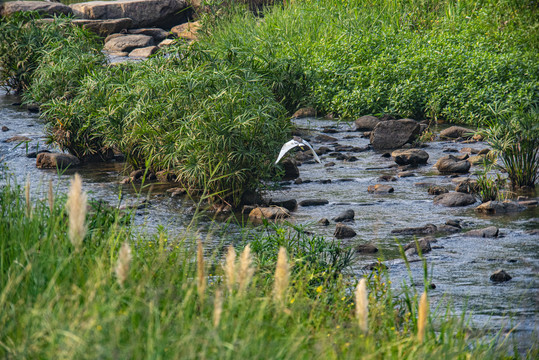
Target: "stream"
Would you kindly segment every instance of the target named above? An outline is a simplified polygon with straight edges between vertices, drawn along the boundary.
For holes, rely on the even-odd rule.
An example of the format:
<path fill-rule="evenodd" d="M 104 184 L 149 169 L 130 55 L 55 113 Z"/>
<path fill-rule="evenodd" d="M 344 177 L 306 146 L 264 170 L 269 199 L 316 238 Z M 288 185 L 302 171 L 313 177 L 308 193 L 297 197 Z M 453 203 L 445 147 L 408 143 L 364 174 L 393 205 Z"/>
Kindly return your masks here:
<path fill-rule="evenodd" d="M 488 145 L 481 142 L 469 144 L 449 141 L 432 141 L 424 149 L 430 156 L 427 165 L 415 169 L 411 177 L 398 177 L 394 161 L 372 150 L 345 154 L 355 156 L 355 161 L 336 160 L 327 154 L 321 156 L 322 165 L 308 160 L 299 167 L 302 183 L 282 182 L 279 188 L 265 191 L 264 197 L 275 201 L 291 199 L 327 199 L 329 204 L 320 206 L 298 207 L 290 221 L 307 226 L 307 230 L 331 239 L 335 230 L 335 221 L 326 226 L 317 223 L 322 217 L 330 220 L 345 210 L 352 209 L 356 213 L 353 222 L 346 223 L 358 233 L 355 237 L 341 240 L 343 245 L 354 247 L 363 244 L 373 244 L 380 250 L 374 254 L 360 254 L 353 271 L 358 275 L 364 273 L 363 267 L 381 257 L 388 267 L 391 280 L 397 288 L 409 280 L 408 269 L 400 256 L 397 240 L 403 245 L 413 240 L 413 236 L 396 236 L 390 231 L 400 228 L 423 226 L 430 223 L 439 226 L 450 220 L 460 221 L 463 231 L 490 226 L 499 227 L 500 236 L 492 238 L 463 237 L 461 233 L 437 236 L 432 251 L 425 255 L 431 280 L 437 287 L 430 292 L 432 306 L 450 304 L 457 315 L 466 309 L 473 328 L 507 332 L 515 326 L 511 335 L 518 343 L 519 350 L 524 351 L 537 341 L 539 326 L 539 238 L 528 231 L 539 228 L 539 209 L 535 207 L 516 214 L 497 216 L 487 216 L 476 213 L 474 209 L 480 202 L 469 206 L 452 208 L 434 204 L 424 183 L 455 189 L 454 178 L 439 174 L 432 165 L 451 148 L 458 151 L 464 147 L 483 149 Z M 47 181 L 51 178 L 58 192 L 66 192 L 69 185 L 69 179 L 76 170 L 83 177 L 84 187 L 90 197 L 104 200 L 113 205 L 138 202 L 141 197 L 149 199 L 150 206 L 136 211 L 134 222 L 150 233 L 161 227 L 167 228 L 170 234 L 180 236 L 191 220 L 195 203 L 186 197 L 171 197 L 165 190 L 174 186 L 169 184 L 156 184 L 141 191 L 132 185 L 120 185 L 125 165 L 119 162 L 89 164 L 59 173 L 55 170 L 36 169 L 35 158 L 28 158 L 26 153 L 42 148 L 59 151 L 45 144 L 44 124 L 37 116 L 14 104 L 21 100 L 0 91 L 0 126 L 10 130 L 0 132 L 0 159 L 21 185 L 30 177 L 32 196 L 46 198 Z M 334 147 L 333 142 L 320 142 L 315 139 L 322 129 L 330 129 L 338 144 L 364 148 L 370 143 L 349 123 L 308 118 L 294 121 L 315 149 L 321 146 Z M 422 261 L 412 261 L 410 265 L 418 290 L 423 286 Z M 394 193 L 376 195 L 367 192 L 367 187 L 378 183 L 392 185 Z M 509 282 L 494 283 L 488 278 L 497 269 L 503 269 L 513 277 Z M 225 229 L 230 239 L 242 237 L 242 226 L 232 223 Z M 17 134 L 32 139 L 27 145 L 4 141 Z M 203 233 L 209 233 L 215 222 L 203 221 L 198 225 Z M 381 182 L 377 179 L 382 175 L 396 176 L 397 181 Z M 213 245 L 219 244 L 222 240 L 214 239 Z M 470 173 L 482 168 L 473 166 Z M 333 161 L 335 166 L 324 166 Z"/>

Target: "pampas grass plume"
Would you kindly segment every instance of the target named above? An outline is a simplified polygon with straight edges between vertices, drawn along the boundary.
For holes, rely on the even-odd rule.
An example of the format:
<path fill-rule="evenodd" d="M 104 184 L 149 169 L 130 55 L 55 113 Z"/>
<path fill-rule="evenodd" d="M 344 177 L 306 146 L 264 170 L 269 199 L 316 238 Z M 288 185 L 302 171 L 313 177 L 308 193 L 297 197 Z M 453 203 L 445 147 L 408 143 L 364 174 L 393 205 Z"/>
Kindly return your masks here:
<path fill-rule="evenodd" d="M 252 259 L 251 254 L 250 245 L 248 244 L 241 253 L 239 261 L 238 282 L 239 290 L 239 294 L 244 293 L 252 279 L 254 273 L 254 269 L 252 266 Z"/>
<path fill-rule="evenodd" d="M 77 172 L 71 182 L 66 205 L 69 216 L 69 238 L 75 249 L 79 250 L 86 233 L 86 228 L 85 221 L 87 209 L 87 195 L 82 190 L 82 180 L 79 174 Z"/>
<path fill-rule="evenodd" d="M 420 299 L 418 314 L 418 341 L 423 343 L 425 335 L 425 331 L 428 315 L 429 309 L 429 305 L 426 292 L 423 292 Z"/>
<path fill-rule="evenodd" d="M 285 293 L 288 287 L 290 272 L 290 267 L 288 263 L 287 255 L 285 247 L 280 247 L 277 260 L 274 282 L 274 300 L 279 303 L 282 303 L 284 299 Z"/>
<path fill-rule="evenodd" d="M 356 308 L 356 316 L 360 330 L 364 333 L 368 333 L 368 300 L 367 283 L 365 278 L 362 278 L 358 284 L 355 292 Z"/>
<path fill-rule="evenodd" d="M 128 276 L 131 260 L 132 260 L 131 249 L 128 243 L 124 242 L 121 247 L 120 250 L 115 271 L 118 283 L 122 287 Z"/>
<path fill-rule="evenodd" d="M 228 249 L 227 253 L 225 257 L 225 263 L 223 267 L 224 272 L 225 276 L 226 285 L 230 293 L 233 291 L 236 279 L 236 252 L 232 244 Z"/>
<path fill-rule="evenodd" d="M 49 179 L 48 196 L 48 203 L 51 215 L 53 213 L 54 207 L 54 196 L 52 179 Z"/>
<path fill-rule="evenodd" d="M 202 242 L 199 238 L 197 246 L 197 290 L 201 303 L 205 295 L 206 282 L 207 280 L 205 274 L 204 264 L 203 247 Z"/>
<path fill-rule="evenodd" d="M 30 176 L 28 173 L 27 180 L 25 186 L 25 190 L 26 210 L 26 214 L 30 219 L 32 216 L 32 206 L 30 200 Z"/>
<path fill-rule="evenodd" d="M 220 321 L 222 312 L 223 302 L 223 298 L 221 289 L 217 289 L 215 293 L 214 305 L 213 320 L 213 325 L 216 329 L 219 325 Z"/>

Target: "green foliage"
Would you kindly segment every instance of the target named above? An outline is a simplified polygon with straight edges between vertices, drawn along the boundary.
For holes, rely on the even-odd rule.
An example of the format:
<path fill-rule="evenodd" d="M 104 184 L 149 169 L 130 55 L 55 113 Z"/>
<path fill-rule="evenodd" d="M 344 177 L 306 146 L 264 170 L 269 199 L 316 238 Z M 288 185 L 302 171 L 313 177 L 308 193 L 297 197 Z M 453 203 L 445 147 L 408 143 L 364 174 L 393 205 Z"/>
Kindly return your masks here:
<path fill-rule="evenodd" d="M 138 64 L 129 63 L 108 67 L 100 71 L 95 71 L 84 79 L 77 95 L 72 100 L 54 100 L 44 105 L 53 138 L 63 148 L 80 157 L 114 147 L 126 154 L 128 161 L 136 168 L 147 167 L 155 171 L 168 170 L 176 175 L 178 181 L 191 190 L 206 190 L 236 205 L 244 189 L 257 187 L 260 179 L 270 177 L 275 153 L 287 136 L 288 126 L 283 107 L 279 105 L 261 77 L 249 69 L 238 67 L 210 58 L 195 49 L 178 49 L 183 56 L 165 58 L 160 56 Z"/>
<path fill-rule="evenodd" d="M 70 96 L 70 92 L 78 85 L 78 80 L 89 68 L 98 64 L 102 61 L 102 56 L 99 52 L 96 37 L 87 31 L 70 24 L 67 18 L 43 19 L 37 14 L 33 13 L 18 13 L 8 17 L 0 18 L 0 85 L 19 94 L 31 89 L 26 99 L 39 102 L 54 97 Z"/>
<path fill-rule="evenodd" d="M 297 1 L 284 8 L 275 7 L 260 20 L 243 13 L 221 22 L 209 30 L 212 35 L 202 40 L 203 46 L 225 59 L 233 58 L 234 62 L 267 64 L 286 60 L 302 70 L 290 74 L 305 86 L 294 91 L 286 98 L 295 99 L 293 103 L 314 105 L 321 113 L 332 113 L 344 117 L 354 117 L 370 113 L 387 113 L 404 117 L 441 119 L 478 125 L 493 117 L 488 106 L 527 109 L 537 104 L 539 88 L 538 25 L 539 12 L 532 4 L 524 1 L 415 1 L 349 1 L 327 0 L 323 1 Z"/>
<path fill-rule="evenodd" d="M 539 107 L 535 107 L 528 111 L 511 112 L 504 110 L 496 111 L 496 121 L 492 121 L 487 129 L 483 130 L 488 142 L 501 160 L 500 167 L 506 171 L 512 187 L 516 189 L 523 187 L 534 188 L 536 183 L 539 178 Z"/>
<path fill-rule="evenodd" d="M 506 348 L 496 345 L 497 337 L 487 340 L 481 333 L 476 337 L 461 320 L 452 316 L 449 310 L 444 314 L 432 311 L 423 344 L 416 340 L 418 295 L 410 288 L 405 287 L 401 296 L 394 295 L 386 275 L 373 273 L 368 276 L 369 304 L 369 332 L 362 334 L 354 316 L 354 301 L 350 291 L 357 280 L 327 277 L 324 284 L 310 291 L 310 271 L 297 271 L 291 277 L 284 308 L 272 300 L 273 281 L 256 269 L 252 283 L 243 294 L 229 293 L 224 285 L 224 275 L 218 260 L 209 259 L 204 267 L 212 269 L 203 299 L 197 295 L 197 268 L 194 254 L 185 248 L 195 237 L 186 233 L 179 239 L 158 235 L 147 237 L 134 236 L 130 227 L 122 226 L 118 214 L 99 221 L 88 221 L 88 234 L 80 251 L 74 251 L 67 235 L 67 224 L 63 201 L 56 201 L 53 212 L 43 202 L 33 202 L 33 217 L 27 216 L 22 194 L 15 185 L 3 185 L 0 191 L 0 358 L 136 359 L 217 358 L 221 359 L 280 358 L 308 359 L 312 358 L 353 359 L 366 357 L 400 359 L 435 358 L 461 358 L 488 359 L 507 358 Z M 120 247 L 127 240 L 133 254 L 121 286 L 116 274 Z M 215 321 L 219 300 L 222 305 L 219 322 Z M 93 216 L 100 218 L 100 211 Z"/>

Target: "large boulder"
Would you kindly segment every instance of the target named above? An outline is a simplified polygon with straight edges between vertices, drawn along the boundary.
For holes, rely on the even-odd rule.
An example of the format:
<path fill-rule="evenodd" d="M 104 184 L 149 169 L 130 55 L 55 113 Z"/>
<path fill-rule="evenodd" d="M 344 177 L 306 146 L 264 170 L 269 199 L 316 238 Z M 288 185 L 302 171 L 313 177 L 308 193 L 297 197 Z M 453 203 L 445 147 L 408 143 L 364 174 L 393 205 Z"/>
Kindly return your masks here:
<path fill-rule="evenodd" d="M 467 206 L 472 204 L 476 202 L 476 200 L 474 196 L 470 194 L 458 192 L 450 192 L 436 196 L 433 200 L 434 204 L 441 205 L 448 207 L 456 207 Z"/>
<path fill-rule="evenodd" d="M 78 166 L 80 163 L 79 159 L 73 155 L 61 153 L 38 153 L 36 160 L 36 168 L 56 168 L 65 169 L 65 168 Z"/>
<path fill-rule="evenodd" d="M 15 13 L 19 12 L 36 11 L 40 14 L 45 15 L 72 15 L 72 10 L 69 6 L 59 3 L 55 2 L 39 1 L 11 1 L 0 4 L 0 16 L 9 16 Z"/>
<path fill-rule="evenodd" d="M 355 120 L 356 131 L 372 131 L 375 127 L 381 120 L 377 117 L 369 115 L 367 115 L 359 118 L 360 119 Z"/>
<path fill-rule="evenodd" d="M 130 28 L 132 25 L 132 20 L 129 18 L 122 18 L 120 19 L 102 20 L 80 19 L 73 19 L 72 22 L 74 24 L 80 26 L 97 34 L 101 36 L 107 36 L 114 33 L 118 33 L 123 30 Z"/>
<path fill-rule="evenodd" d="M 370 135 L 370 142 L 375 150 L 392 149 L 396 149 L 401 147 L 407 143 L 411 143 L 420 133 L 420 127 L 419 123 L 411 119 L 399 119 L 401 120 L 384 121 L 380 121 L 373 130 Z"/>
<path fill-rule="evenodd" d="M 137 34 L 139 35 L 127 35 L 117 36 L 108 40 L 105 44 L 103 50 L 111 53 L 118 52 L 130 52 L 137 48 L 142 48 L 154 45 L 153 38 L 150 36 Z"/>
<path fill-rule="evenodd" d="M 475 131 L 471 129 L 459 126 L 452 126 L 440 132 L 439 136 L 443 139 L 469 138 L 473 137 Z"/>
<path fill-rule="evenodd" d="M 467 173 L 471 166 L 470 162 L 467 160 L 461 160 L 456 157 L 452 155 L 448 155 L 439 159 L 436 163 L 435 166 L 440 173 Z"/>
<path fill-rule="evenodd" d="M 108 19 L 131 18 L 133 21 L 133 26 L 137 28 L 152 26 L 157 26 L 163 28 L 169 28 L 186 20 L 189 13 L 187 10 L 189 6 L 188 1 L 184 0 L 118 0 L 114 1 L 93 1 L 82 3 L 77 3 L 70 6 L 76 16 L 85 19 Z"/>
<path fill-rule="evenodd" d="M 393 151 L 391 155 L 395 161 L 399 165 L 415 165 L 426 164 L 429 157 L 429 155 L 426 151 L 418 149 L 407 149 L 403 150 L 397 150 Z"/>

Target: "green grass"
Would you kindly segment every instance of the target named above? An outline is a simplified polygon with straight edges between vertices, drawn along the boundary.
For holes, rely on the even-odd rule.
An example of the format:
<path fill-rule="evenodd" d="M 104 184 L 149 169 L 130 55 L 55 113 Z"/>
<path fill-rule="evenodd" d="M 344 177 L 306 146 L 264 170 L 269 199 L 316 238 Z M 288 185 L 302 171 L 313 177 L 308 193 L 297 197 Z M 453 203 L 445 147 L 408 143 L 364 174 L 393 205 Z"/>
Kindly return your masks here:
<path fill-rule="evenodd" d="M 271 262 L 265 262 L 266 272 L 259 267 L 261 252 L 254 251 L 255 272 L 251 283 L 243 294 L 226 288 L 218 249 L 208 253 L 204 263 L 196 260 L 192 245 L 196 236 L 187 231 L 178 238 L 169 237 L 163 232 L 145 237 L 134 235 L 133 229 L 112 210 L 91 211 L 87 219 L 88 231 L 80 250 L 73 248 L 67 234 L 67 216 L 64 206 L 65 197 L 57 196 L 52 212 L 45 202 L 32 200 L 32 216 L 27 216 L 27 208 L 21 189 L 8 177 L 0 191 L 0 304 L 3 310 L 0 314 L 0 355 L 4 358 L 112 358 L 146 359 L 151 358 L 291 358 L 392 358 L 396 359 L 439 358 L 507 358 L 506 348 L 497 346 L 495 337 L 490 341 L 472 337 L 462 317 L 454 317 L 447 311 L 432 308 L 423 344 L 416 339 L 418 295 L 413 288 L 405 288 L 402 293 L 395 293 L 383 271 L 366 274 L 369 294 L 369 329 L 367 335 L 361 332 L 354 314 L 353 289 L 357 280 L 348 276 L 319 274 L 320 267 L 303 266 L 302 258 L 291 255 L 293 270 L 283 305 L 273 301 L 273 274 Z M 121 287 L 115 274 L 120 246 L 125 241 L 131 246 L 132 258 L 125 281 Z M 296 230 L 275 229 L 282 244 L 295 254 Z M 205 268 L 208 282 L 202 298 L 196 269 Z M 215 324 L 215 297 L 222 300 L 222 311 L 219 323 Z M 257 242 L 264 242 L 267 237 L 258 234 Z M 312 284 L 313 276 L 321 280 Z"/>

